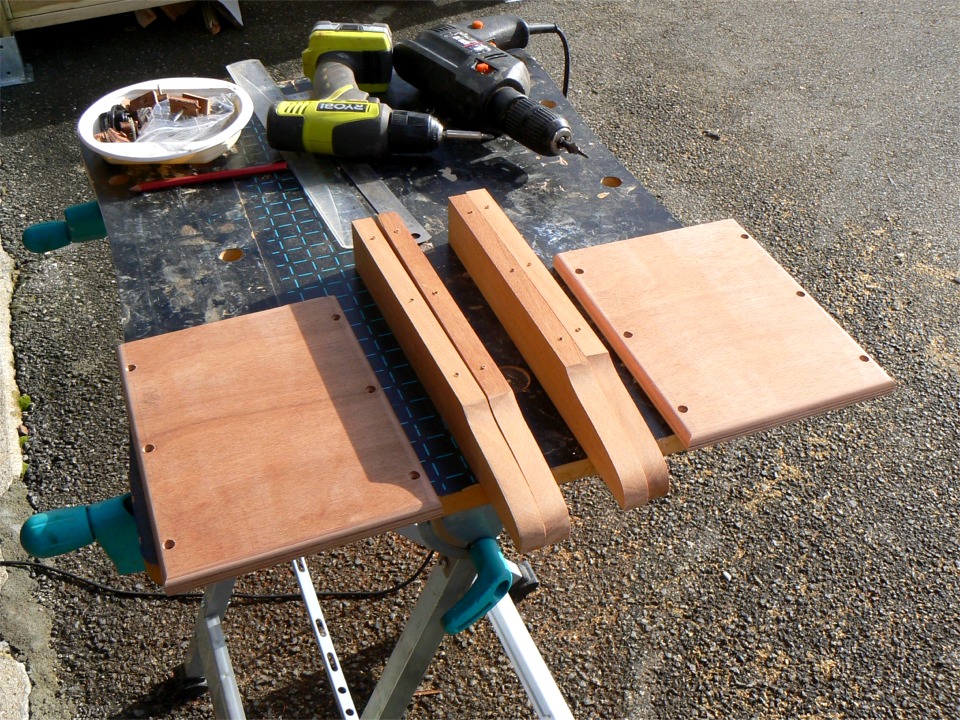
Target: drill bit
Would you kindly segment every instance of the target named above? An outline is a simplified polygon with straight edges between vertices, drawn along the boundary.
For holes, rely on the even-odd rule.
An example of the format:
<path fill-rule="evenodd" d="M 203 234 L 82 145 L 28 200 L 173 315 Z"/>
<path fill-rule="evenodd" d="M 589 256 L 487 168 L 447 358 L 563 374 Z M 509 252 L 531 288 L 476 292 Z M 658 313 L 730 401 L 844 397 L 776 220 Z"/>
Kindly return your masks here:
<path fill-rule="evenodd" d="M 475 142 L 484 142 L 493 139 L 493 135 L 477 131 L 469 131 L 445 129 L 443 132 L 443 139 L 446 140 Z"/>
<path fill-rule="evenodd" d="M 565 138 L 558 141 L 558 145 L 570 153 L 577 154 L 589 159 L 589 156 L 584 152 L 570 139 Z"/>

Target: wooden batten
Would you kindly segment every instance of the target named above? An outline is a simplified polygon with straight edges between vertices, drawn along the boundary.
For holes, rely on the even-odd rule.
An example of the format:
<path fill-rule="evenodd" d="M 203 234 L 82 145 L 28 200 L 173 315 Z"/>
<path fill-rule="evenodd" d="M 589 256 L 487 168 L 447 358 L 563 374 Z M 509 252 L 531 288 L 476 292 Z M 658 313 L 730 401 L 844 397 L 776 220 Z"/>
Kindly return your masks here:
<path fill-rule="evenodd" d="M 355 259 L 357 270 L 427 392 L 460 448 L 518 550 L 525 552 L 561 539 L 569 533 L 569 521 L 565 506 L 560 513 L 554 498 L 561 495 L 552 477 L 548 491 L 535 492 L 524 474 L 513 449 L 506 439 L 483 389 L 380 229 L 373 219 L 355 221 L 353 227 Z M 398 227 L 388 218 L 384 221 L 392 230 Z"/>
<path fill-rule="evenodd" d="M 666 492 L 668 485 L 666 466 L 658 445 L 623 384 L 601 342 L 488 193 L 480 191 L 450 198 L 448 240 L 610 490 L 623 507 L 634 507 Z"/>
<path fill-rule="evenodd" d="M 377 221 L 395 254 L 412 280 L 486 397 L 494 418 L 518 465 L 519 475 L 513 483 L 526 483 L 527 489 L 519 497 L 530 496 L 546 529 L 544 544 L 552 543 L 568 537 L 570 530 L 569 512 L 553 474 L 520 410 L 515 394 L 504 376 L 437 273 L 397 213 L 386 213 L 378 216 Z"/>

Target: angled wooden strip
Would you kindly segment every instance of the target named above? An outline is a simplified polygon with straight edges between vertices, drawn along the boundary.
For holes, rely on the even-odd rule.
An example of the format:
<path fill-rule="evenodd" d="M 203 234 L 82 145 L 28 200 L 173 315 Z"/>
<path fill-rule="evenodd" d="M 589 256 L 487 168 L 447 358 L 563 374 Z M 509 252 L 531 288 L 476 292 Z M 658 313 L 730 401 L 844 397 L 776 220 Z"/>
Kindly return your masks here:
<path fill-rule="evenodd" d="M 736 221 L 728 220 L 558 254 L 554 265 L 681 440 L 692 448 L 747 434 L 890 392 L 895 383 Z"/>
<path fill-rule="evenodd" d="M 486 396 L 494 417 L 519 466 L 520 474 L 513 482 L 525 482 L 546 529 L 546 543 L 556 542 L 569 536 L 570 528 L 569 514 L 562 494 L 540 449 L 521 412 L 512 388 L 411 234 L 397 213 L 386 213 L 378 216 L 377 221 L 396 255 Z"/>
<path fill-rule="evenodd" d="M 335 298 L 321 298 L 127 343 L 118 349 L 131 428 L 164 588 L 169 593 L 177 593 L 442 514 L 440 503 L 372 371 Z"/>
<path fill-rule="evenodd" d="M 628 440 L 636 450 L 647 479 L 650 499 L 666 495 L 669 489 L 669 475 L 661 448 L 623 384 L 607 348 L 554 277 L 486 189 L 465 193 L 482 210 L 484 217 L 499 237 L 503 245 L 529 277 L 584 356 L 605 393 L 610 409 L 627 432 Z"/>
<path fill-rule="evenodd" d="M 357 270 L 427 392 L 455 439 L 514 543 L 522 553 L 549 543 L 549 534 L 534 498 L 522 476 L 516 460 L 497 424 L 485 395 L 372 218 L 353 223 L 354 251 Z"/>
<path fill-rule="evenodd" d="M 649 498 L 646 474 L 629 437 L 611 410 L 605 390 L 594 374 L 585 356 L 519 264 L 504 246 L 478 206 L 467 196 L 450 197 L 448 240 L 501 322 L 621 506 L 632 507 L 645 503 Z"/>

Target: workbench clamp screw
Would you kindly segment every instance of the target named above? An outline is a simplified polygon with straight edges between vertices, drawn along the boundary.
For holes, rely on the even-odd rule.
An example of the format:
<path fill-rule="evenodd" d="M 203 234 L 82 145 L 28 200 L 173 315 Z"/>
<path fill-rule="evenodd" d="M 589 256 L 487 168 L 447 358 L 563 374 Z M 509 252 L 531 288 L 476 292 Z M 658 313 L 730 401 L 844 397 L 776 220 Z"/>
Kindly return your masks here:
<path fill-rule="evenodd" d="M 98 202 L 92 201 L 69 207 L 64 210 L 65 220 L 39 223 L 26 228 L 22 235 L 22 241 L 25 248 L 31 252 L 42 253 L 58 249 L 73 243 L 77 243 L 106 238 L 107 232 Z"/>
<path fill-rule="evenodd" d="M 127 493 L 93 504 L 52 510 L 34 515 L 23 524 L 20 533 L 21 546 L 31 555 L 42 558 L 52 557 L 79 549 L 96 541 L 103 547 L 120 574 L 133 574 L 146 569 L 141 553 L 133 510 L 131 493 Z"/>
<path fill-rule="evenodd" d="M 494 538 L 486 537 L 478 539 L 467 549 L 477 570 L 477 576 L 470 588 L 459 601 L 440 618 L 445 631 L 450 634 L 456 634 L 464 630 L 483 617 L 509 592 L 513 582 L 513 575 Z"/>

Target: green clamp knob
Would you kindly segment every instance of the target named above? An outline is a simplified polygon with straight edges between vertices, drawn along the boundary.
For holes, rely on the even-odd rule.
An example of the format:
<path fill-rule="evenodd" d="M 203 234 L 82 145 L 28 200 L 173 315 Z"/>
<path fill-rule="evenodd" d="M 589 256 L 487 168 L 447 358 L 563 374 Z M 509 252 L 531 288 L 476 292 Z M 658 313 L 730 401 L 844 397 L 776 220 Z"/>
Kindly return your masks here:
<path fill-rule="evenodd" d="M 29 518 L 21 527 L 20 540 L 22 546 L 32 556 L 43 558 L 53 557 L 82 548 L 95 540 L 88 518 L 86 505 L 54 510 L 37 514 Z"/>
<path fill-rule="evenodd" d="M 140 546 L 136 523 L 133 513 L 132 495 L 127 493 L 104 501 L 87 506 L 89 521 L 95 538 L 107 554 L 121 575 L 133 574 L 147 569 L 140 551 Z"/>
<path fill-rule="evenodd" d="M 65 221 L 53 221 L 35 224 L 25 229 L 22 236 L 22 242 L 29 251 L 37 253 L 49 252 L 73 243 L 85 242 L 106 237 L 107 233 L 98 202 L 92 201 L 70 207 L 64 210 Z"/>
<path fill-rule="evenodd" d="M 34 515 L 23 524 L 20 533 L 20 543 L 28 553 L 36 557 L 47 558 L 73 551 L 97 541 L 103 547 L 120 574 L 131 574 L 144 570 L 145 566 L 139 550 L 139 543 L 135 521 L 132 512 L 132 501 L 130 492 L 92 505 L 58 509 Z"/>
<path fill-rule="evenodd" d="M 478 540 L 469 547 L 469 553 L 477 570 L 477 576 L 470 588 L 459 601 L 444 614 L 441 619 L 445 631 L 450 634 L 456 634 L 464 630 L 483 617 L 504 597 L 511 588 L 513 577 L 495 539 L 487 537 Z"/>

